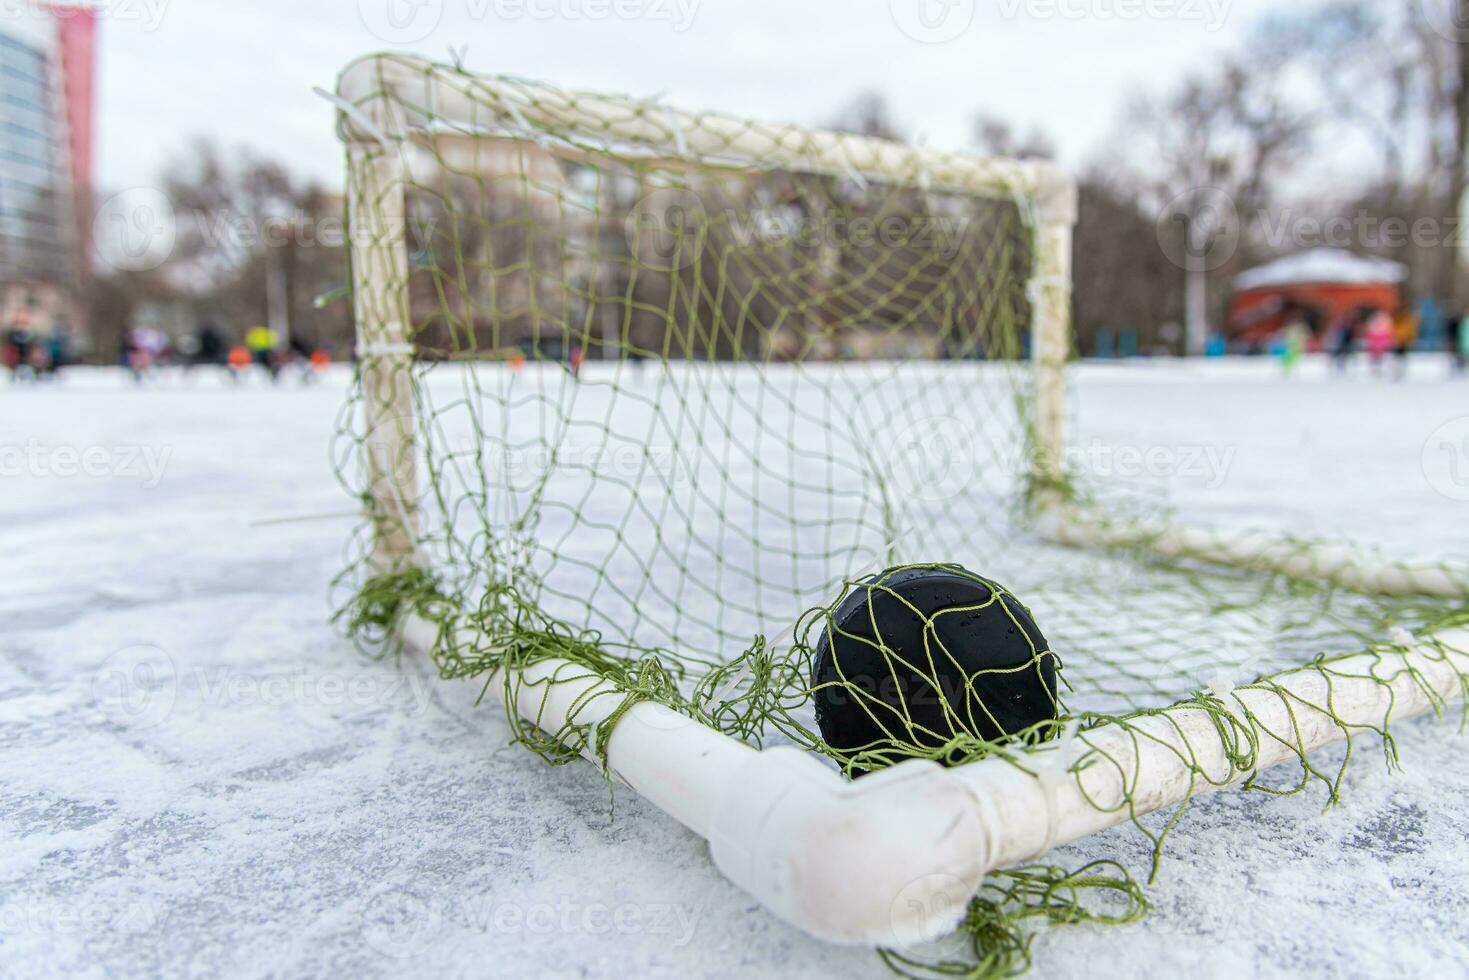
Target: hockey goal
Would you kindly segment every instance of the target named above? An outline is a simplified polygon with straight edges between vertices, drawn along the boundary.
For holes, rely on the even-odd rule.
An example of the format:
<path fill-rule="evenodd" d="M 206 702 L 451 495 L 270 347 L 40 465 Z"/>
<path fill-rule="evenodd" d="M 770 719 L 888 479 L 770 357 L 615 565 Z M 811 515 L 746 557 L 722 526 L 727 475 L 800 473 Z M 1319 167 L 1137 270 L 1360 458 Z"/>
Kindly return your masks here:
<path fill-rule="evenodd" d="M 717 866 L 775 913 L 827 940 L 901 949 L 966 923 L 982 962 L 1009 970 L 1027 955 L 1019 923 L 1037 910 L 1055 921 L 1135 915 L 1143 902 L 1135 885 L 1106 871 L 1026 866 L 1060 844 L 1289 762 L 1334 793 L 1341 774 L 1312 762 L 1317 748 L 1346 738 L 1388 739 L 1389 723 L 1460 700 L 1469 666 L 1465 576 L 1451 564 L 1390 561 L 1343 546 L 1177 526 L 1157 507 L 1091 484 L 1065 465 L 1073 183 L 1052 164 L 973 158 L 863 137 L 684 111 L 655 101 L 581 93 L 384 54 L 353 63 L 335 95 L 347 158 L 359 377 L 336 447 L 339 470 L 365 506 L 343 585 L 343 615 L 365 644 L 405 644 L 432 657 L 446 677 L 477 677 L 503 702 L 517 739 L 552 762 L 587 757 L 709 841 Z M 914 631 L 901 643 L 876 622 L 903 575 L 963 576 L 982 596 L 959 612 L 1004 608 L 1030 644 L 1019 660 L 956 673 L 946 608 L 905 606 Z M 996 692 L 1022 677 L 1040 714 L 1007 724 Z M 816 716 L 822 704 L 871 721 L 864 738 L 833 738 Z M 886 672 L 823 671 L 846 641 L 860 642 Z M 1122 910 L 1090 911 L 1087 885 L 1125 895 Z"/>

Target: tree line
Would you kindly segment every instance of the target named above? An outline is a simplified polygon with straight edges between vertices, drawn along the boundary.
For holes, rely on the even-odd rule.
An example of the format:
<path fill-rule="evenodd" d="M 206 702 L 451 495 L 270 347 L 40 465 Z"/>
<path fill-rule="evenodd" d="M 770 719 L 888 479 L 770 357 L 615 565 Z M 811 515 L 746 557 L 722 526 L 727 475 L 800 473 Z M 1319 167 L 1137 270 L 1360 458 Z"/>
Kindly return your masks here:
<path fill-rule="evenodd" d="M 1392 259 L 1408 267 L 1407 292 L 1457 312 L 1469 301 L 1469 285 L 1463 272 L 1460 217 L 1469 167 L 1469 0 L 1329 0 L 1273 12 L 1254 24 L 1236 47 L 1160 93 L 1130 97 L 1109 140 L 1076 168 L 1081 198 L 1074 250 L 1074 317 L 1077 347 L 1087 352 L 1100 332 L 1133 331 L 1144 351 L 1184 352 L 1191 313 L 1218 330 L 1223 324 L 1230 282 L 1240 271 L 1278 255 L 1325 244 Z M 352 340 L 342 195 L 296 176 L 282 163 L 197 142 L 167 170 L 160 187 L 175 212 L 176 238 L 165 260 L 152 268 L 98 269 L 89 286 L 93 342 L 104 357 L 143 311 L 163 304 L 182 310 L 187 320 L 216 322 L 228 336 L 281 315 L 307 344 L 347 350 Z M 1022 158 L 1053 158 L 1057 144 L 1042 127 L 1024 132 L 988 108 L 975 116 L 970 144 L 976 152 Z M 831 123 L 838 129 L 900 139 L 907 131 L 878 94 L 863 94 Z M 818 273 L 846 259 L 812 252 L 802 260 Z M 796 188 L 805 202 L 828 196 L 826 189 Z M 1195 269 L 1193 295 L 1185 268 Z"/>

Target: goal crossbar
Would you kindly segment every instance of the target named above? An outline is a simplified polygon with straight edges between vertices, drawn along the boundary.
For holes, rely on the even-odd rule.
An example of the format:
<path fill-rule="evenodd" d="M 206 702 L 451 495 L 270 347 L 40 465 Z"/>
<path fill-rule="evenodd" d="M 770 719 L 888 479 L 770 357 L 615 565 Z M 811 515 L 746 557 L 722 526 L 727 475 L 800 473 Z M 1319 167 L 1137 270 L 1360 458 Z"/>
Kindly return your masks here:
<path fill-rule="evenodd" d="M 1037 221 L 1064 220 L 1074 207 L 1072 183 L 1064 171 L 1049 162 L 973 156 L 846 133 L 764 123 L 713 113 L 692 113 L 652 99 L 613 98 L 516 78 L 470 74 L 408 55 L 374 55 L 354 63 L 341 75 L 337 96 L 344 108 L 339 133 L 347 143 L 430 139 L 446 133 L 472 137 L 535 133 L 544 141 L 605 154 L 652 157 L 671 165 L 696 158 L 705 164 L 722 162 L 733 168 L 752 167 L 898 183 L 936 192 L 945 191 L 1017 201 L 1038 212 Z"/>

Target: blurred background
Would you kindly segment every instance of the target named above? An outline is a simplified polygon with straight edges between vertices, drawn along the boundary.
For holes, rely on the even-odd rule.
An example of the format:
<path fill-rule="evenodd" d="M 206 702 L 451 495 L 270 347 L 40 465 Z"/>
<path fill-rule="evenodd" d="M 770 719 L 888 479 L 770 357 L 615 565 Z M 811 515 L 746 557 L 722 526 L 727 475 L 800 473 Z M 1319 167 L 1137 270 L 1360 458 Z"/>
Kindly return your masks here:
<path fill-rule="evenodd" d="M 45 377 L 69 363 L 264 365 L 349 358 L 353 343 L 345 280 L 341 152 L 334 136 L 334 107 L 316 95 L 354 55 L 384 49 L 417 51 L 479 71 L 504 72 L 768 119 L 909 139 L 950 150 L 1058 159 L 1082 180 L 1075 254 L 1075 345 L 1085 358 L 1323 351 L 1345 358 L 1416 350 L 1464 360 L 1459 323 L 1466 295 L 1460 218 L 1469 171 L 1469 2 L 1458 0 L 1331 0 L 1283 5 L 1254 0 L 826 0 L 797 4 L 758 0 L 353 0 L 320 7 L 270 0 L 245 5 L 206 0 L 108 0 L 59 6 L 13 0 L 0 11 L 0 280 L 4 362 L 15 378 Z"/>

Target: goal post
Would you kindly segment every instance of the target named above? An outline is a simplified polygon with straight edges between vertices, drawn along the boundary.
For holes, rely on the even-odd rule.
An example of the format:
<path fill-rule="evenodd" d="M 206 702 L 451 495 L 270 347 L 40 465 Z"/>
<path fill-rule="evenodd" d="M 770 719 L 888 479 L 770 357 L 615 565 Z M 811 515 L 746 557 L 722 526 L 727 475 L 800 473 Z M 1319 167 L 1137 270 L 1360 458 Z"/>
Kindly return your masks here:
<path fill-rule="evenodd" d="M 396 146 L 355 141 L 348 151 L 348 220 L 351 236 L 352 299 L 356 326 L 356 356 L 365 412 L 363 454 L 368 471 L 366 496 L 373 542 L 371 564 L 380 574 L 394 571 L 413 561 L 416 547 L 418 486 L 408 302 L 408 265 L 403 193 L 404 168 Z"/>
<path fill-rule="evenodd" d="M 845 781 L 810 755 L 788 748 L 757 750 L 653 701 L 636 703 L 618 717 L 628 693 L 569 660 L 541 660 L 515 685 L 493 674 L 482 681 L 512 712 L 548 731 L 615 723 L 601 756 L 584 740 L 582 754 L 707 841 L 722 873 L 784 919 L 816 937 L 835 943 L 904 948 L 932 940 L 953 931 L 989 872 L 1043 858 L 1051 849 L 1213 791 L 1249 780 L 1273 766 L 1295 762 L 1330 785 L 1331 774 L 1311 771 L 1307 758 L 1320 750 L 1462 701 L 1469 672 L 1469 629 L 1458 629 L 1225 690 L 1156 713 L 1116 720 L 1050 743 L 947 769 L 926 760 L 909 760 L 855 782 Z M 444 647 L 446 623 L 409 612 L 399 625 L 410 647 L 429 653 Z M 1230 740 L 1221 738 L 1221 726 L 1234 726 Z M 474 630 L 453 619 L 447 628 Z"/>
<path fill-rule="evenodd" d="M 957 928 L 990 875 L 1079 838 L 1291 762 L 1335 795 L 1341 778 L 1311 761 L 1321 747 L 1365 736 L 1391 744 L 1390 725 L 1461 701 L 1469 683 L 1468 578 L 1448 563 L 1369 562 L 1346 546 L 1174 526 L 1161 518 L 1112 514 L 1074 487 L 1064 457 L 1075 184 L 1052 163 L 983 159 L 877 139 L 684 111 L 650 100 L 574 93 L 516 78 L 483 76 L 405 55 L 375 55 L 347 68 L 335 96 L 346 153 L 358 377 L 345 435 L 358 450 L 341 468 L 364 499 L 366 540 L 343 579 L 353 627 L 426 653 L 448 679 L 471 677 L 502 701 L 518 741 L 555 762 L 582 755 L 709 841 L 716 865 L 777 915 L 826 940 L 903 948 Z M 993 597 L 1028 601 L 1047 636 L 1022 664 L 968 675 L 941 732 L 909 719 L 884 725 L 892 743 L 851 750 L 828 739 L 810 713 L 823 686 L 859 704 L 884 704 L 851 678 L 818 684 L 812 666 L 840 636 L 837 599 L 872 587 L 883 567 L 952 567 L 961 560 L 1007 583 Z M 1006 739 L 982 735 L 985 684 L 1061 660 L 1068 683 L 1050 718 Z M 916 666 L 879 634 L 873 645 L 942 692 L 935 656 Z M 1011 968 L 1025 959 L 1023 942 L 995 955 Z M 1200 562 L 1220 569 L 1202 586 Z"/>

